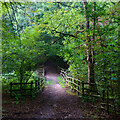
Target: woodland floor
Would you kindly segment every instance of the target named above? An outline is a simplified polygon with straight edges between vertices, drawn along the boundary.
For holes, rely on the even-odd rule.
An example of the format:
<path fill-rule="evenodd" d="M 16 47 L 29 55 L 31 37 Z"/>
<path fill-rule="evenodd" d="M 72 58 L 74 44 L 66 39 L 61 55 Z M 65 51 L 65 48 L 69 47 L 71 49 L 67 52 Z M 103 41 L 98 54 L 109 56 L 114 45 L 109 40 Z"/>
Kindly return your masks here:
<path fill-rule="evenodd" d="M 60 81 L 56 78 L 60 75 L 56 72 L 57 70 L 52 68 L 54 68 L 53 66 L 55 65 L 46 65 L 46 82 L 45 87 L 42 93 L 37 95 L 37 97 L 33 98 L 27 98 L 23 100 L 16 104 L 15 99 L 11 98 L 9 98 L 7 93 L 3 93 L 3 119 L 9 120 L 10 119 L 12 120 L 13 118 L 16 119 L 20 118 L 21 119 L 29 119 L 34 118 L 39 119 L 39 120 L 48 118 L 52 120 L 53 119 L 83 119 L 88 120 L 99 118 L 107 118 L 111 117 L 109 116 L 102 110 L 98 110 L 97 108 L 93 107 L 93 104 L 88 102 L 80 102 L 83 100 L 73 93 L 72 92 L 68 87 L 62 88 L 61 85 L 57 82 Z"/>

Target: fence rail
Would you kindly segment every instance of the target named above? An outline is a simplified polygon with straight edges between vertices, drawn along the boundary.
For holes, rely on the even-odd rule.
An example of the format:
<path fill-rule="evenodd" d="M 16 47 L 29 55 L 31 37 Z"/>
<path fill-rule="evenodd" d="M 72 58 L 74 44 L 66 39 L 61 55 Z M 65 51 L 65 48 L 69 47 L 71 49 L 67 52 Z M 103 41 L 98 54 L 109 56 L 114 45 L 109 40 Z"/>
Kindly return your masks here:
<path fill-rule="evenodd" d="M 15 83 L 11 82 L 10 85 L 10 91 L 9 89 L 10 93 L 10 96 L 14 96 L 13 92 L 17 91 L 21 92 L 21 94 L 25 96 L 24 91 L 30 91 L 31 94 L 30 94 L 32 97 L 33 93 L 34 90 L 35 94 L 39 91 L 43 91 L 45 80 L 44 72 L 45 74 L 44 66 L 43 66 L 40 68 L 41 70 L 40 74 L 36 77 L 37 76 L 33 76 L 34 81 L 33 81 L 26 83 Z M 14 86 L 17 86 L 18 88 L 19 89 L 15 89 Z M 24 85 L 29 85 L 27 87 Z M 19 84 L 20 87 L 18 87 Z"/>
<path fill-rule="evenodd" d="M 110 112 L 110 108 L 112 106 L 116 115 L 116 108 L 114 104 L 115 103 L 115 99 L 112 97 L 110 97 L 110 92 L 109 92 L 111 88 L 111 90 L 113 94 L 113 89 L 109 86 L 107 86 L 106 90 L 103 89 L 100 94 L 98 88 L 99 87 L 103 88 L 104 86 L 101 84 L 90 83 L 84 82 L 74 78 L 67 75 L 67 71 L 66 73 L 62 67 L 60 74 L 63 80 L 64 79 L 66 81 L 66 85 L 67 85 L 72 88 L 72 90 L 76 91 L 78 95 L 82 94 L 83 97 L 88 95 L 92 97 L 100 98 L 102 100 L 102 104 L 104 104 L 106 108 L 107 113 L 109 114 Z M 88 86 L 92 85 L 96 85 L 97 86 L 97 90 L 93 90 L 89 88 L 91 87 L 86 88 L 86 86 L 90 85 Z M 111 105 L 111 100 L 113 104 L 114 105 Z M 92 93 L 92 94 L 89 93 L 93 92 Z"/>

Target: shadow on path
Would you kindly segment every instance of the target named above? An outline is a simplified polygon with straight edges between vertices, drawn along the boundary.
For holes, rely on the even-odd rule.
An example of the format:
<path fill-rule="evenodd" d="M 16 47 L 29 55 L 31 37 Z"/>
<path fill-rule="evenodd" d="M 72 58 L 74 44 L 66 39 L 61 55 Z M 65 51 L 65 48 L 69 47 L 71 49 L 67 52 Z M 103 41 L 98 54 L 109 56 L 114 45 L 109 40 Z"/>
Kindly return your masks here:
<path fill-rule="evenodd" d="M 20 101 L 17 105 L 16 102 L 14 100 L 4 95 L 3 98 L 4 102 L 3 107 L 7 112 L 6 114 L 6 118 L 3 119 L 6 120 L 13 120 L 13 118 L 18 119 L 18 118 L 22 119 L 21 118 L 26 120 L 27 119 L 32 119 L 30 118 L 41 120 L 48 118 L 51 119 L 55 119 L 62 118 L 60 119 L 69 118 L 67 119 L 74 118 L 72 119 L 79 118 L 83 118 L 82 115 L 81 109 L 83 105 L 82 104 L 77 96 L 68 94 L 66 91 L 70 90 L 67 88 L 62 88 L 58 81 L 60 81 L 56 78 L 60 75 L 57 72 L 56 65 L 53 63 L 50 64 L 46 64 L 45 66 L 46 72 L 46 82 L 45 87 L 42 93 L 38 94 L 34 99 L 32 98 L 26 98 L 24 102 Z M 5 103 L 6 99 L 8 101 Z M 39 70 L 38 71 L 39 73 Z"/>
<path fill-rule="evenodd" d="M 67 88 L 62 88 L 58 81 L 60 81 L 56 78 L 60 75 L 57 72 L 56 66 L 52 63 L 51 64 L 47 64 L 45 65 L 46 75 L 46 82 L 44 90 L 42 94 L 43 100 L 42 98 L 42 102 L 43 106 L 40 109 L 36 118 L 83 118 L 82 115 L 81 108 L 80 110 L 79 100 L 77 96 L 70 95 L 66 92 Z"/>
<path fill-rule="evenodd" d="M 88 102 L 81 102 L 81 99 L 77 96 L 72 94 L 68 94 L 68 93 L 72 93 L 69 88 L 65 87 L 63 89 L 59 83 L 59 80 L 56 78 L 60 75 L 57 72 L 56 65 L 53 63 L 48 63 L 45 65 L 46 73 L 46 80 L 45 87 L 42 93 L 39 94 L 34 98 L 29 97 L 24 100 L 16 101 L 16 100 L 9 97 L 8 98 L 8 94 L 3 94 L 3 99 L 2 97 L 3 103 L 3 107 L 2 105 L 4 112 L 4 116 L 2 120 L 15 120 L 13 119 L 18 120 L 18 118 L 20 118 L 19 120 L 34 120 L 36 117 L 36 120 L 44 120 L 48 119 L 52 120 L 57 119 L 64 119 L 71 120 L 69 119 L 76 120 L 84 118 L 82 119 L 86 120 L 93 120 L 96 114 L 98 118 L 106 118 L 107 114 L 105 114 L 104 110 L 102 110 L 98 111 L 97 107 L 95 108 L 94 109 L 93 105 Z M 96 103 L 93 104 L 97 105 Z M 107 119 L 109 117 L 108 115 Z M 38 71 L 39 73 L 39 68 Z"/>

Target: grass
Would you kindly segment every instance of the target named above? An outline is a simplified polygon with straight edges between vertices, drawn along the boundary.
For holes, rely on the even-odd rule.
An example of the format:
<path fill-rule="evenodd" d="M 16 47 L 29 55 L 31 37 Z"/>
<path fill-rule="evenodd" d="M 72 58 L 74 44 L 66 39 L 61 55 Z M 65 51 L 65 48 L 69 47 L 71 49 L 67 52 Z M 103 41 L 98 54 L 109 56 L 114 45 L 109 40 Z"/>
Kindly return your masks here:
<path fill-rule="evenodd" d="M 63 87 L 61 88 L 65 88 L 65 80 L 61 78 L 63 77 L 59 76 L 57 77 L 59 81 L 57 82 Z"/>
<path fill-rule="evenodd" d="M 47 86 L 48 85 L 52 85 L 56 83 L 55 82 L 50 80 L 51 81 L 46 81 Z"/>

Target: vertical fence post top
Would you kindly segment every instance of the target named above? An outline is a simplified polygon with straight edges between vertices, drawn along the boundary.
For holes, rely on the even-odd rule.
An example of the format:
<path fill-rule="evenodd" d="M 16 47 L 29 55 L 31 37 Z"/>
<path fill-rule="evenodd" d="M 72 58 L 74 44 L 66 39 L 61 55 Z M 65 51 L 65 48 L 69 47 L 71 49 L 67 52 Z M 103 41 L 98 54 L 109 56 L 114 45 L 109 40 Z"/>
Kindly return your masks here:
<path fill-rule="evenodd" d="M 12 85 L 12 82 L 10 82 L 10 85 Z"/>

